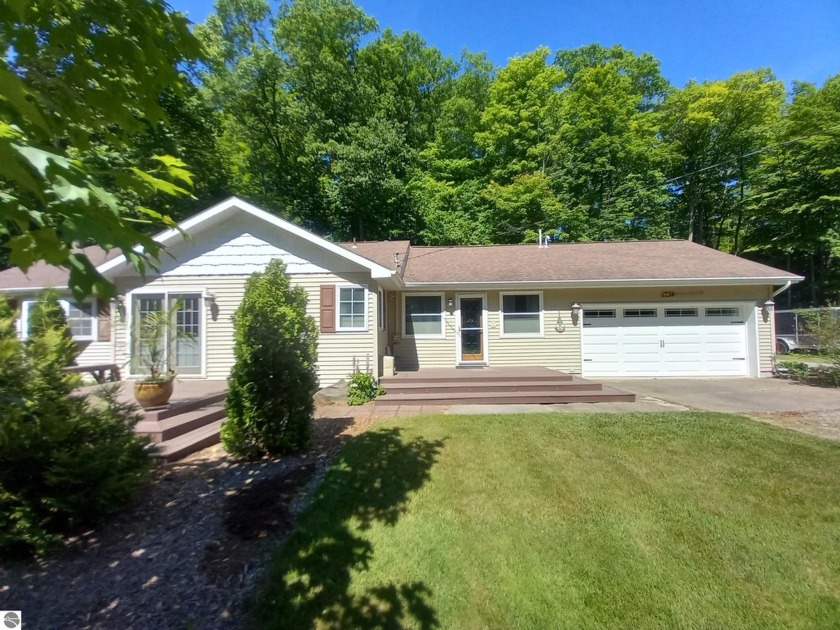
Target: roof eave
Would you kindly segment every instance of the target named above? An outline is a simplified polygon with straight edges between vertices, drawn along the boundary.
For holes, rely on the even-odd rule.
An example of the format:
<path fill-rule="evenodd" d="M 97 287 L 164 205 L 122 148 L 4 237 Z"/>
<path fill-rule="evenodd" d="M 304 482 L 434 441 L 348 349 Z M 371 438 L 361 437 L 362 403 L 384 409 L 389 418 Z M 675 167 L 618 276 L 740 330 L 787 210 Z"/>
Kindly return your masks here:
<path fill-rule="evenodd" d="M 789 282 L 796 283 L 805 279 L 801 276 L 785 276 L 781 277 L 735 277 L 713 278 L 665 278 L 643 279 L 613 279 L 524 281 L 520 280 L 462 282 L 457 281 L 449 282 L 405 282 L 406 289 L 445 290 L 463 287 L 475 290 L 484 288 L 491 289 L 509 287 L 562 288 L 603 288 L 677 286 L 713 286 L 780 285 Z"/>

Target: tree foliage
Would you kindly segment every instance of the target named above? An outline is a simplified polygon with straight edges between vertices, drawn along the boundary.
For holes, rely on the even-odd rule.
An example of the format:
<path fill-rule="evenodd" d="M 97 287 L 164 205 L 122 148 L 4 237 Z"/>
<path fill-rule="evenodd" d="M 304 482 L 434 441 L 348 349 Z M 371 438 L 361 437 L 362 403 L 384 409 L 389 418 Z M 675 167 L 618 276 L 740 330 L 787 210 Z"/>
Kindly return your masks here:
<path fill-rule="evenodd" d="M 0 553 L 43 553 L 75 528 L 95 523 L 123 506 L 148 475 L 151 465 L 146 439 L 136 436 L 132 428 L 139 418 L 132 407 L 118 401 L 116 390 L 104 390 L 102 401 L 95 403 L 73 391 L 79 384 L 79 376 L 64 373 L 65 358 L 74 343 L 57 328 L 40 329 L 25 343 L 18 339 L 13 316 L 4 300 L 0 299 L 0 454 Z"/>
<path fill-rule="evenodd" d="M 671 86 L 652 54 L 596 44 L 555 52 L 543 46 L 496 67 L 483 55 L 465 51 L 458 60 L 447 57 L 416 33 L 385 30 L 350 0 L 218 0 L 212 15 L 194 30 L 203 50 L 202 63 L 177 65 L 200 55 L 182 17 L 168 11 L 161 0 L 87 0 L 69 5 L 52 0 L 16 1 L 0 8 L 0 28 L 9 44 L 3 61 L 0 148 L 3 187 L 0 208 L 13 263 L 25 266 L 39 257 L 74 266 L 74 287 L 87 268 L 69 249 L 71 242 L 91 240 L 110 247 L 141 243 L 156 253 L 142 222 L 131 232 L 110 233 L 130 218 L 154 223 L 166 215 L 178 219 L 230 192 L 244 196 L 305 227 L 337 240 L 407 238 L 418 244 L 479 244 L 529 241 L 539 229 L 560 241 L 684 238 L 799 272 L 810 278 L 795 294 L 796 302 L 816 304 L 838 298 L 838 79 L 830 77 L 822 87 L 796 83 L 789 95 L 769 68 L 737 73 L 727 79 Z M 194 198 L 182 195 L 193 174 Z M 190 70 L 191 86 L 178 68 Z"/>
<path fill-rule="evenodd" d="M 27 328 L 27 338 L 36 339 L 44 336 L 47 332 L 55 331 L 68 342 L 61 344 L 58 350 L 59 360 L 65 367 L 74 364 L 78 351 L 76 344 L 72 340 L 72 335 L 68 326 L 65 313 L 60 303 L 59 294 L 55 289 L 46 289 L 38 295 L 36 300 L 32 303 L 28 313 Z"/>
<path fill-rule="evenodd" d="M 108 248 L 119 247 L 140 271 L 159 254 L 159 247 L 141 226 L 172 224 L 169 218 L 157 210 L 138 203 L 129 209 L 116 192 L 131 191 L 142 201 L 157 194 L 187 195 L 193 177 L 180 159 L 163 153 L 144 156 L 147 162 L 109 162 L 108 155 L 134 149 L 134 138 L 148 126 L 167 120 L 160 98 L 165 91 L 178 96 L 185 83 L 179 64 L 198 58 L 200 49 L 183 16 L 170 10 L 162 0 L 87 0 L 75 2 L 40 0 L 33 2 L 14 0 L 0 5 L 0 161 L 0 243 L 9 250 L 9 262 L 25 270 L 38 259 L 70 269 L 70 286 L 79 298 L 94 290 L 105 296 L 113 295 L 114 287 L 97 274 L 88 260 L 74 246 L 94 242 Z M 137 244 L 144 246 L 144 254 L 132 251 Z"/>
<path fill-rule="evenodd" d="M 313 318 L 306 314 L 306 292 L 299 286 L 292 286 L 281 260 L 272 260 L 263 273 L 256 273 L 247 281 L 242 302 L 234 315 L 235 335 L 234 355 L 235 363 L 231 373 L 226 407 L 228 418 L 222 426 L 221 439 L 226 450 L 237 456 L 248 458 L 299 451 L 309 444 L 314 407 L 313 396 L 317 388 L 316 362 L 317 358 L 317 329 Z"/>

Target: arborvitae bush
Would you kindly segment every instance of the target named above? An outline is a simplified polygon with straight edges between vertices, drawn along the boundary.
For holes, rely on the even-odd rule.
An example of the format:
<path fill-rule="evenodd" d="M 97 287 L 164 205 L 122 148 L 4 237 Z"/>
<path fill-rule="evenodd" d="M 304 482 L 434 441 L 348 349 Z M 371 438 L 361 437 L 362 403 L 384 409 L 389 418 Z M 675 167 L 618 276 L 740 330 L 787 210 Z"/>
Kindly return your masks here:
<path fill-rule="evenodd" d="M 43 554 L 54 543 L 78 527 L 86 526 L 119 509 L 128 501 L 139 484 L 148 478 L 152 463 L 145 438 L 138 437 L 132 429 L 139 418 L 132 407 L 118 401 L 114 390 L 105 390 L 101 402 L 93 402 L 73 390 L 79 385 L 79 376 L 62 373 L 63 359 L 73 343 L 57 328 L 47 328 L 23 343 L 17 338 L 13 317 L 4 300 L 0 297 L 0 554 Z"/>
<path fill-rule="evenodd" d="M 47 330 L 58 330 L 68 340 L 72 340 L 72 335 L 69 329 L 64 311 L 59 301 L 60 295 L 56 290 L 48 288 L 41 292 L 28 311 L 27 331 L 30 338 L 36 338 L 43 335 Z M 65 366 L 73 365 L 77 354 L 77 348 L 74 343 L 63 344 L 61 349 L 63 353 L 61 359 Z"/>
<path fill-rule="evenodd" d="M 226 404 L 227 420 L 222 426 L 221 438 L 225 449 L 236 456 L 248 458 L 294 452 L 304 449 L 310 441 L 314 407 L 313 396 L 317 388 L 316 362 L 317 358 L 317 329 L 314 319 L 306 314 L 307 297 L 303 288 L 292 286 L 281 261 L 273 260 L 263 273 L 254 273 L 247 282 L 242 303 L 234 315 L 235 331 L 235 364 L 231 374 Z"/>

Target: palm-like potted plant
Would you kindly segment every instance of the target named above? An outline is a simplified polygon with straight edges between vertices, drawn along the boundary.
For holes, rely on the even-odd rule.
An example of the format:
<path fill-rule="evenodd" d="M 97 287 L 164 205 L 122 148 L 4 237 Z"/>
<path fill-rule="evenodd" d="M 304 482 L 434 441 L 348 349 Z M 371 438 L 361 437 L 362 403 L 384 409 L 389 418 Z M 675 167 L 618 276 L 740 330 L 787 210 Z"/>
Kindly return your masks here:
<path fill-rule="evenodd" d="M 137 362 L 144 370 L 145 376 L 134 383 L 134 393 L 136 401 L 144 408 L 152 408 L 166 405 L 173 394 L 175 373 L 171 366 L 171 348 L 175 340 L 193 338 L 190 334 L 178 330 L 174 323 L 175 315 L 181 306 L 180 300 L 170 308 L 145 314 L 140 321 L 137 331 L 137 340 L 139 344 L 137 350 Z"/>

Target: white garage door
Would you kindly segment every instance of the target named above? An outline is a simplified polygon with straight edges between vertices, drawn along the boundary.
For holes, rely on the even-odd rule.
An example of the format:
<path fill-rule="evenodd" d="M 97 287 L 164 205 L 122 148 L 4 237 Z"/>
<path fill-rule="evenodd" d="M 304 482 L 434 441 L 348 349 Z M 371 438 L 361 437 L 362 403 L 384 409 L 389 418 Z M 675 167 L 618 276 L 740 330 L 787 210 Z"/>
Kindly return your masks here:
<path fill-rule="evenodd" d="M 746 376 L 748 372 L 748 352 L 744 306 L 709 304 L 698 304 L 689 306 L 635 305 L 584 308 L 583 313 L 582 351 L 584 376 L 614 377 L 635 376 Z"/>

